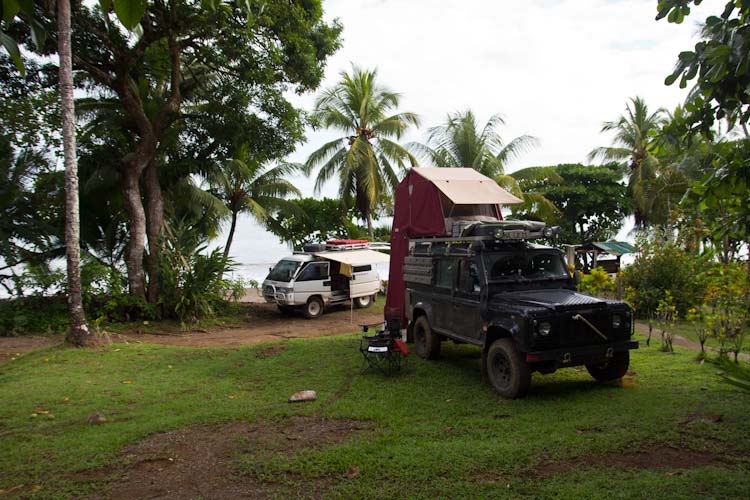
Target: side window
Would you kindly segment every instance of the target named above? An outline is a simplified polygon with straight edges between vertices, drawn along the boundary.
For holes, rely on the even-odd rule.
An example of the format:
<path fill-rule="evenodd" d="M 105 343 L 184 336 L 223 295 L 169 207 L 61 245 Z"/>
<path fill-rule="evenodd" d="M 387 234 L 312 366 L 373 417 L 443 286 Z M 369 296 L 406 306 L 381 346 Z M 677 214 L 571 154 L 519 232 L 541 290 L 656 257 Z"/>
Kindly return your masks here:
<path fill-rule="evenodd" d="M 360 266 L 354 266 L 353 268 L 353 272 L 357 273 L 358 272 L 364 272 L 371 271 L 372 268 L 371 265 L 364 265 Z"/>
<path fill-rule="evenodd" d="M 314 262 L 308 264 L 301 272 L 299 278 L 298 276 L 297 281 L 312 281 L 328 279 L 329 275 L 329 263 L 325 262 Z"/>
<path fill-rule="evenodd" d="M 457 261 L 454 259 L 447 258 L 437 259 L 435 266 L 436 266 L 436 273 L 435 284 L 437 287 L 448 288 L 452 288 L 454 281 L 455 272 Z"/>
<path fill-rule="evenodd" d="M 469 260 L 462 260 L 460 265 L 459 284 L 459 290 L 466 293 L 478 293 L 480 290 L 479 271 L 476 262 Z"/>

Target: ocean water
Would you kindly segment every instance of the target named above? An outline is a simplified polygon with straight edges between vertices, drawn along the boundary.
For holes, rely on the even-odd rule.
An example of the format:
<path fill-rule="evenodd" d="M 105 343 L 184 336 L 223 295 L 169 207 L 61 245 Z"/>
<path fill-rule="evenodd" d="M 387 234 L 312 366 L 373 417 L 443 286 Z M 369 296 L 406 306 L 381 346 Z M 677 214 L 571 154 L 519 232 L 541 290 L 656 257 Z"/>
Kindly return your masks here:
<path fill-rule="evenodd" d="M 236 264 L 235 270 L 228 276 L 233 277 L 241 277 L 248 280 L 254 280 L 261 284 L 271 268 L 281 259 L 292 254 L 293 250 L 290 246 L 280 241 L 278 237 L 267 231 L 254 220 L 248 217 L 241 217 L 238 222 L 233 243 L 230 251 L 230 255 Z M 381 280 L 388 280 L 388 264 L 377 264 L 376 269 Z M 227 235 L 223 234 L 212 243 L 213 246 L 223 246 Z"/>

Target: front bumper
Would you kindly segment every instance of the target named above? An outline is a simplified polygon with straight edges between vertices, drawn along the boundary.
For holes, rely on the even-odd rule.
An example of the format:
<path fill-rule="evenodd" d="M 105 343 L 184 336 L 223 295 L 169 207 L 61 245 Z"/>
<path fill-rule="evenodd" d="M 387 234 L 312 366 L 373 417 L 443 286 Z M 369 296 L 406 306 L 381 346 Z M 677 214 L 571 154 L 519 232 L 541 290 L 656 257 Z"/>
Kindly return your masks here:
<path fill-rule="evenodd" d="M 268 286 L 264 286 L 263 291 L 263 296 L 267 303 L 274 303 L 280 305 L 294 305 L 294 292 L 285 292 L 277 291 L 275 287 Z"/>
<path fill-rule="evenodd" d="M 526 361 L 530 363 L 542 362 L 547 363 L 552 362 L 555 368 L 581 365 L 595 362 L 605 360 L 610 357 L 615 353 L 635 349 L 639 346 L 638 341 L 634 340 L 627 340 L 597 345 L 572 347 L 530 352 L 526 354 Z"/>

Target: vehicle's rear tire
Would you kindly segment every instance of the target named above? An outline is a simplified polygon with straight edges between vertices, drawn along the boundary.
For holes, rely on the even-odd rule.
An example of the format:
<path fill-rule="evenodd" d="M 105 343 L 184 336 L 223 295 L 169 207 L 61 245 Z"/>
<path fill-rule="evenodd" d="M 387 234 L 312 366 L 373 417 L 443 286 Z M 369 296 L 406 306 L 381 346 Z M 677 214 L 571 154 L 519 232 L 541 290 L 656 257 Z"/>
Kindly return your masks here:
<path fill-rule="evenodd" d="M 283 305 L 277 305 L 278 310 L 279 310 L 282 315 L 288 316 L 292 315 L 294 311 L 294 307 L 293 306 Z"/>
<path fill-rule="evenodd" d="M 439 336 L 432 331 L 426 316 L 423 315 L 418 317 L 414 324 L 413 331 L 415 347 L 415 351 L 418 356 L 424 359 L 437 359 L 440 355 L 440 348 L 441 344 Z"/>
<path fill-rule="evenodd" d="M 503 338 L 493 341 L 487 353 L 486 365 L 487 376 L 494 390 L 502 396 L 511 399 L 522 397 L 527 393 L 531 384 L 531 370 L 518 351 L 512 339 L 508 338 Z"/>
<path fill-rule="evenodd" d="M 370 307 L 373 303 L 373 297 L 371 296 L 365 296 L 361 297 L 358 297 L 354 299 L 354 304 L 356 308 L 362 309 Z"/>
<path fill-rule="evenodd" d="M 629 351 L 615 352 L 613 356 L 602 363 L 592 364 L 587 364 L 586 367 L 590 375 L 596 380 L 600 382 L 606 382 L 616 380 L 621 378 L 627 373 L 629 366 Z"/>
<path fill-rule="evenodd" d="M 319 317 L 323 314 L 324 310 L 324 303 L 320 297 L 315 296 L 308 299 L 307 303 L 303 307 L 303 313 L 306 319 L 314 319 Z"/>

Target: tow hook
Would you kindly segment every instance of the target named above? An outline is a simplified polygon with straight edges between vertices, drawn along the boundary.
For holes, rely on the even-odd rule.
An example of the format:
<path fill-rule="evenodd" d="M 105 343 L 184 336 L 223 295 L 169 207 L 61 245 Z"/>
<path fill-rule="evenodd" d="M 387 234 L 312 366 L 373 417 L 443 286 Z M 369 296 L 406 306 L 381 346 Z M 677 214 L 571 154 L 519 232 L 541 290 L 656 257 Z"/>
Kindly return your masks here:
<path fill-rule="evenodd" d="M 571 362 L 571 356 L 570 352 L 566 352 L 563 356 L 562 361 L 563 364 L 566 364 Z"/>
<path fill-rule="evenodd" d="M 606 352 L 605 356 L 607 357 L 605 358 L 613 358 L 614 354 L 613 348 L 611 347 L 609 347 Z"/>

